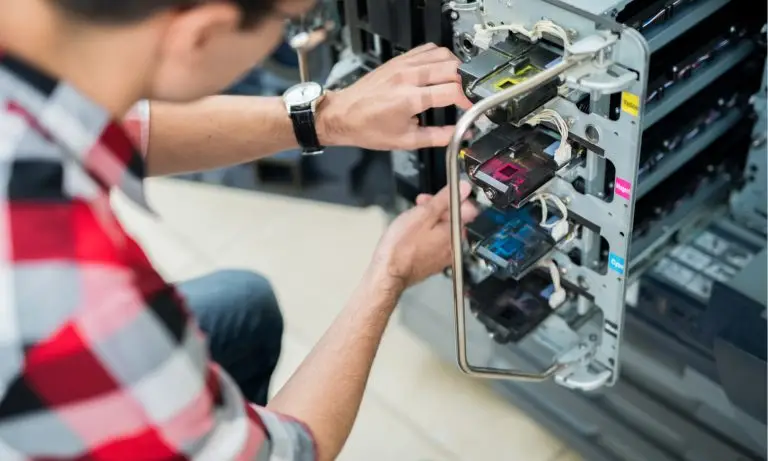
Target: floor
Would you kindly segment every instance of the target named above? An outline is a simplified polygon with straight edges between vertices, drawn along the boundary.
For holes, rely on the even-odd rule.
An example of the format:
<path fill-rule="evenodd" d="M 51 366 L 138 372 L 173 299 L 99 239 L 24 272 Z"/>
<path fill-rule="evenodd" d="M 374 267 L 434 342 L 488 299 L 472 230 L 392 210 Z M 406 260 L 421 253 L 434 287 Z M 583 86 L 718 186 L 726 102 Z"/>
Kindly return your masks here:
<path fill-rule="evenodd" d="M 172 280 L 181 280 L 221 268 L 248 268 L 270 277 L 282 305 L 287 327 L 282 356 L 273 387 L 277 388 L 286 381 L 335 316 L 354 287 L 387 221 L 380 209 L 351 208 L 170 179 L 148 180 L 149 200 L 160 219 L 147 216 L 118 194 L 114 198 L 115 206 L 127 229 L 140 241 L 163 275 Z M 348 443 L 339 459 L 343 461 L 469 461 L 493 459 L 516 461 L 576 461 L 581 460 L 552 435 L 496 395 L 484 384 L 460 375 L 452 364 L 441 361 L 421 342 L 393 319 L 377 358 L 361 412 Z"/>

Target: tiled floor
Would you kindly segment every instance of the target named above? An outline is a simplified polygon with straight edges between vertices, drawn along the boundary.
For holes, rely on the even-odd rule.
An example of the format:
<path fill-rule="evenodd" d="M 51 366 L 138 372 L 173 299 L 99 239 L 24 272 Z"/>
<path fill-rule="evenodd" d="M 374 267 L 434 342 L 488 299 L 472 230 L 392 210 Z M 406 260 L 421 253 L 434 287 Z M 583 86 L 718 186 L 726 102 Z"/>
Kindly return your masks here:
<path fill-rule="evenodd" d="M 115 204 L 126 226 L 142 243 L 150 256 L 167 278 L 181 280 L 220 268 L 245 268 L 261 272 L 270 278 L 278 294 L 287 324 L 282 357 L 275 380 L 275 388 L 285 382 L 332 320 L 353 288 L 386 224 L 386 217 L 378 209 L 355 209 L 166 179 L 155 179 L 148 182 L 150 202 L 160 216 L 159 220 L 148 217 L 121 197 L 115 196 Z M 382 344 L 357 424 L 340 459 L 346 461 L 473 461 L 477 460 L 530 461 L 575 461 L 579 459 L 551 435 L 496 395 L 485 384 L 462 377 L 451 364 L 440 361 L 428 348 L 394 319 Z"/>

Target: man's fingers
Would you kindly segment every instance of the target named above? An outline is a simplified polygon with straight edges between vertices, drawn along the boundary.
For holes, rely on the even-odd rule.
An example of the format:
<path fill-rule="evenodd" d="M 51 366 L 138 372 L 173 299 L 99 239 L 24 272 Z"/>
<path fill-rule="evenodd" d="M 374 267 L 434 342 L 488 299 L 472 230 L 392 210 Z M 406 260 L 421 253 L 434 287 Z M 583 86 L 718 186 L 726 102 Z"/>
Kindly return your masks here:
<path fill-rule="evenodd" d="M 464 224 L 474 221 L 477 217 L 479 213 L 478 208 L 474 204 L 470 202 L 465 200 L 462 204 L 461 209 L 461 219 Z M 450 221 L 450 210 L 444 213 L 441 217 L 441 221 Z"/>
<path fill-rule="evenodd" d="M 444 147 L 449 143 L 454 131 L 454 126 L 437 127 L 433 126 L 428 127 L 416 126 L 409 132 L 405 134 L 400 144 L 404 145 L 409 149 L 418 149 L 430 147 Z"/>
<path fill-rule="evenodd" d="M 431 194 L 419 194 L 416 198 L 415 202 L 417 206 L 422 205 L 423 205 L 429 202 L 433 197 Z"/>
<path fill-rule="evenodd" d="M 443 47 L 434 47 L 436 48 L 424 50 L 418 53 L 404 55 L 402 62 L 406 61 L 411 65 L 418 65 L 442 62 L 447 61 L 460 62 L 460 59 L 447 48 Z"/>
<path fill-rule="evenodd" d="M 476 219 L 480 212 L 478 208 L 473 202 L 465 201 L 462 205 L 461 209 L 461 213 L 462 223 L 466 224 L 472 222 Z"/>
<path fill-rule="evenodd" d="M 459 62 L 455 61 L 446 61 L 437 63 L 423 65 L 413 66 L 404 71 L 406 81 L 420 87 L 450 83 L 460 83 L 461 79 L 458 73 Z"/>
<path fill-rule="evenodd" d="M 466 197 L 462 200 L 461 211 L 462 223 L 468 223 L 474 221 L 479 214 L 479 208 Z M 417 206 L 427 205 L 434 197 L 432 194 L 419 194 L 416 198 L 415 202 Z M 450 210 L 446 210 L 440 218 L 441 221 L 450 221 Z M 462 198 L 464 192 L 462 190 Z"/>
<path fill-rule="evenodd" d="M 457 81 L 453 82 L 440 84 L 418 88 L 414 90 L 414 97 L 410 99 L 412 105 L 411 112 L 415 114 L 423 112 L 429 109 L 447 107 L 454 105 L 466 110 L 472 107 L 472 104 L 464 93 L 461 84 Z"/>
<path fill-rule="evenodd" d="M 446 186 L 434 196 L 434 198 L 428 201 L 425 205 L 430 211 L 435 220 L 439 220 L 449 209 L 450 203 L 450 188 Z M 460 200 L 463 201 L 471 194 L 471 186 L 468 182 L 461 181 L 459 190 Z"/>
<path fill-rule="evenodd" d="M 405 57 L 409 57 L 417 55 L 427 51 L 433 50 L 439 47 L 435 44 L 430 42 L 411 49 L 407 52 L 400 56 Z"/>

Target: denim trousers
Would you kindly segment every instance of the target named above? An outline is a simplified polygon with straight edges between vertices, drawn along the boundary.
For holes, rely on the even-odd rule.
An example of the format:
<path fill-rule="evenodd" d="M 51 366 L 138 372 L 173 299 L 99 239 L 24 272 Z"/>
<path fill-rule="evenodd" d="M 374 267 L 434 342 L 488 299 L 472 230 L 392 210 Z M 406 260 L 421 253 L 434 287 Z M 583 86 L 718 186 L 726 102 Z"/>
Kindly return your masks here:
<path fill-rule="evenodd" d="M 263 407 L 267 402 L 270 380 L 280 356 L 283 327 L 283 320 L 277 300 L 271 285 L 264 277 L 248 271 L 236 270 L 223 270 L 178 284 L 177 288 L 208 338 L 209 351 L 212 359 L 225 369 L 237 383 L 246 399 Z"/>

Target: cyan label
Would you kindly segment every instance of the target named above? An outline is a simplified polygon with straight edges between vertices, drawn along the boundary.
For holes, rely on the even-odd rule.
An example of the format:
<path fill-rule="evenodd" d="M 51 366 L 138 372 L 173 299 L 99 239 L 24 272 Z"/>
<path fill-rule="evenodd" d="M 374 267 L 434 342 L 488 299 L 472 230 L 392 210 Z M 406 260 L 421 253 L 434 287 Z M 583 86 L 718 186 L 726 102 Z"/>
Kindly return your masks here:
<path fill-rule="evenodd" d="M 625 260 L 614 253 L 610 253 L 609 258 L 609 267 L 616 272 L 623 275 L 625 271 Z"/>

